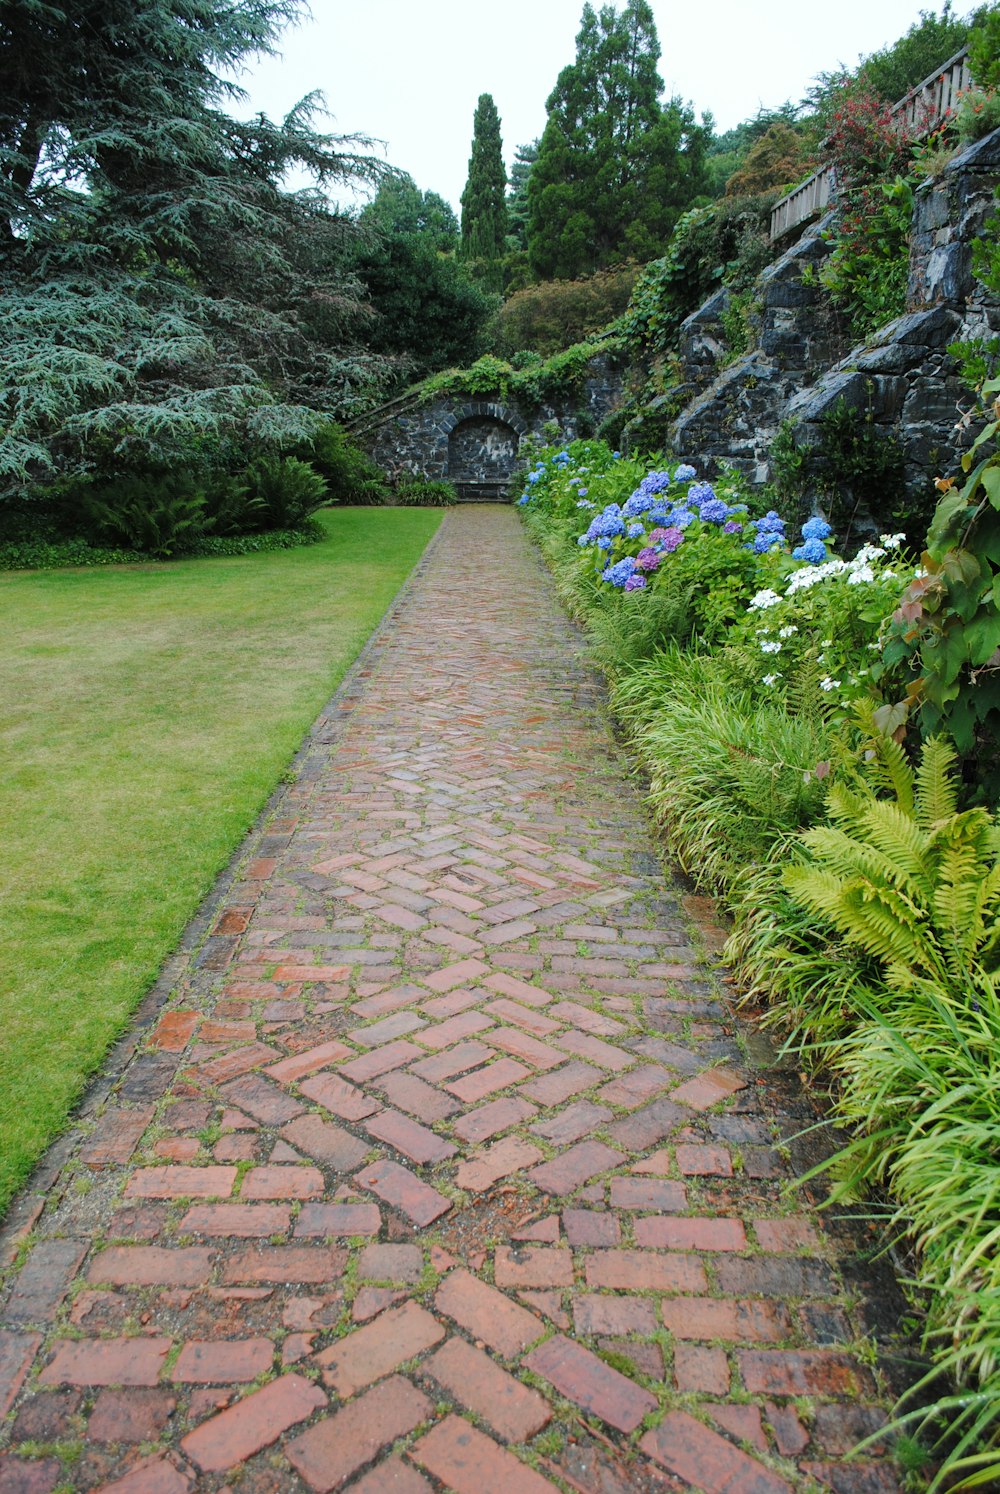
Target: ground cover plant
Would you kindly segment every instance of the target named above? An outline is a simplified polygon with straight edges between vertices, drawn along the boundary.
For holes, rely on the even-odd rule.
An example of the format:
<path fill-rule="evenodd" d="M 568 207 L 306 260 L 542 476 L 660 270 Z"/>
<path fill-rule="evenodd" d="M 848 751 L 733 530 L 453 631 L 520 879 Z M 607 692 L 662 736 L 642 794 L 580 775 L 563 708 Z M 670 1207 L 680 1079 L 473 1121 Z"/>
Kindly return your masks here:
<path fill-rule="evenodd" d="M 0 1212 L 63 1121 L 84 1083 L 122 1028 L 205 893 L 276 784 L 308 729 L 440 522 L 435 512 L 396 509 L 340 509 L 321 513 L 324 541 L 305 548 L 240 557 L 0 576 L 6 622 L 0 652 L 6 706 L 1 736 L 7 769 L 0 791 L 0 814 L 5 830 L 0 909 L 0 999 L 4 1015 L 0 1062 Z"/>
<path fill-rule="evenodd" d="M 946 481 L 920 564 L 907 556 L 903 534 L 888 534 L 842 557 L 826 517 L 814 513 L 793 536 L 791 522 L 742 493 L 732 474 L 710 484 L 677 459 L 627 459 L 596 440 L 533 454 L 519 505 L 568 607 L 586 624 L 612 687 L 612 699 L 648 773 L 650 802 L 683 865 L 700 885 L 721 895 L 735 922 L 727 956 L 749 995 L 764 998 L 800 1062 L 827 1075 L 833 1109 L 854 1138 L 827 1163 L 837 1202 L 887 1193 L 885 1244 L 907 1241 L 932 1369 L 896 1408 L 897 1433 L 916 1432 L 935 1467 L 931 1488 L 980 1488 L 1000 1476 L 1000 1319 L 994 1258 L 1000 1231 L 996 1054 L 1000 1049 L 1000 826 L 992 809 L 991 692 L 971 711 L 978 676 L 990 669 L 1000 633 L 995 588 L 996 410 L 965 463 L 965 486 Z"/>

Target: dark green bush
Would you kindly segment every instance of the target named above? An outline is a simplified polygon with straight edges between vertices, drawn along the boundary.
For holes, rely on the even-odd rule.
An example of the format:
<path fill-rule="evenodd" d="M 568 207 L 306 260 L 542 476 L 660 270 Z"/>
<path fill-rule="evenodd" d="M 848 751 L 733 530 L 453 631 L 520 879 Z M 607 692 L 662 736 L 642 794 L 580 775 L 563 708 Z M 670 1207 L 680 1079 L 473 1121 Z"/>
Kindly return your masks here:
<path fill-rule="evenodd" d="M 135 473 L 124 475 L 109 482 L 81 483 L 63 491 L 63 503 L 75 498 L 75 512 L 64 511 L 66 528 L 75 527 L 78 534 L 101 547 L 119 548 L 142 552 L 158 558 L 166 557 L 201 537 L 210 526 L 204 494 L 189 473 L 146 475 Z"/>
<path fill-rule="evenodd" d="M 639 274 L 639 266 L 625 265 L 573 280 L 544 281 L 516 291 L 501 306 L 494 321 L 494 333 L 497 349 L 508 356 L 528 349 L 546 356 L 589 338 L 610 324 L 625 311 Z"/>
<path fill-rule="evenodd" d="M 263 457 L 247 468 L 246 478 L 251 497 L 260 503 L 261 529 L 285 529 L 294 528 L 330 501 L 326 481 L 312 465 L 296 457 Z"/>
<path fill-rule="evenodd" d="M 328 487 L 328 502 L 361 505 L 377 504 L 385 501 L 388 491 L 385 475 L 376 462 L 356 445 L 341 427 L 332 422 L 322 427 L 308 446 L 297 448 L 293 454 L 305 460 L 325 479 Z"/>
<path fill-rule="evenodd" d="M 457 501 L 458 497 L 455 487 L 449 481 L 428 479 L 416 476 L 403 479 L 396 485 L 394 494 L 395 502 L 401 506 L 453 506 Z"/>

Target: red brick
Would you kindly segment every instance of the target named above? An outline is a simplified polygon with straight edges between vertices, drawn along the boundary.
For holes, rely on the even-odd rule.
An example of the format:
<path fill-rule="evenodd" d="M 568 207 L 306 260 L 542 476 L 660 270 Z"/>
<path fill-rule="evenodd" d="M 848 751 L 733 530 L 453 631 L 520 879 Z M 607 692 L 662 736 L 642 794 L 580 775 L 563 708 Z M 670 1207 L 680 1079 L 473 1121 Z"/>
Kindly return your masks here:
<path fill-rule="evenodd" d="M 435 971 L 421 980 L 433 991 L 442 993 L 469 981 L 473 981 L 479 976 L 488 974 L 490 966 L 477 959 L 468 959 Z"/>
<path fill-rule="evenodd" d="M 96 1386 L 113 1384 L 144 1386 L 156 1385 L 164 1361 L 172 1345 L 169 1338 L 136 1338 L 59 1341 L 52 1359 L 39 1375 L 39 1383 Z"/>
<path fill-rule="evenodd" d="M 410 1455 L 455 1494 L 483 1494 L 487 1491 L 508 1491 L 512 1494 L 552 1494 L 557 1487 L 459 1416 L 449 1416 L 416 1443 Z"/>
<path fill-rule="evenodd" d="M 478 1144 L 536 1115 L 538 1109 L 518 1096 L 500 1098 L 465 1114 L 453 1123 L 454 1132 L 466 1142 Z"/>
<path fill-rule="evenodd" d="M 683 1393 L 696 1392 L 722 1396 L 728 1395 L 730 1390 L 730 1371 L 727 1355 L 723 1349 L 679 1341 L 674 1348 L 674 1376 L 677 1390 Z"/>
<path fill-rule="evenodd" d="M 212 1084 L 220 1084 L 269 1063 L 273 1063 L 281 1058 L 280 1052 L 274 1048 L 262 1043 L 256 1043 L 213 1059 L 199 1066 L 197 1073 Z"/>
<path fill-rule="evenodd" d="M 635 1109 L 661 1092 L 674 1082 L 676 1076 L 668 1070 L 655 1065 L 644 1065 L 605 1084 L 597 1093 L 596 1097 L 601 1103 L 618 1108 Z"/>
<path fill-rule="evenodd" d="M 407 1380 L 395 1375 L 350 1404 L 312 1426 L 285 1446 L 284 1453 L 296 1471 L 316 1494 L 324 1494 L 341 1487 L 357 1472 L 373 1459 L 382 1448 L 395 1442 L 434 1414 L 430 1401 Z M 384 1482 L 374 1487 L 389 1491 L 395 1485 Z"/>
<path fill-rule="evenodd" d="M 620 1223 L 615 1215 L 588 1209 L 568 1209 L 563 1211 L 562 1222 L 570 1245 L 574 1247 L 612 1247 L 619 1244 L 621 1236 Z"/>
<path fill-rule="evenodd" d="M 451 1210 L 452 1202 L 397 1163 L 384 1159 L 357 1174 L 355 1180 L 359 1186 L 370 1189 L 392 1207 L 400 1210 L 417 1225 L 424 1227 Z"/>
<path fill-rule="evenodd" d="M 382 991 L 352 1004 L 349 1010 L 358 1017 L 365 1018 L 387 1015 L 394 1011 L 400 1010 L 412 1005 L 421 1000 L 426 993 L 418 987 L 411 985 L 405 985 Z"/>
<path fill-rule="evenodd" d="M 256 1038 L 256 1023 L 250 1020 L 240 1021 L 225 1021 L 206 1019 L 202 1024 L 199 1034 L 200 1043 L 214 1045 L 251 1042 Z"/>
<path fill-rule="evenodd" d="M 303 1206 L 296 1222 L 295 1229 L 296 1238 L 315 1236 L 348 1238 L 354 1236 L 377 1235 L 381 1227 L 381 1217 L 378 1207 L 372 1204 L 356 1203 L 331 1204 L 310 1202 Z"/>
<path fill-rule="evenodd" d="M 342 1248 L 283 1245 L 244 1250 L 226 1262 L 222 1279 L 224 1283 L 323 1284 L 335 1282 L 342 1276 L 347 1262 L 347 1250 Z"/>
<path fill-rule="evenodd" d="M 459 1104 L 411 1072 L 394 1071 L 382 1078 L 378 1087 L 396 1107 L 407 1112 L 428 1125 L 444 1120 L 460 1109 Z"/>
<path fill-rule="evenodd" d="M 564 1146 L 592 1134 L 596 1129 L 612 1119 L 612 1111 L 588 1101 L 579 1101 L 532 1127 L 534 1132 L 558 1146 Z"/>
<path fill-rule="evenodd" d="M 365 1129 L 370 1135 L 392 1147 L 417 1164 L 429 1164 L 445 1160 L 455 1154 L 456 1147 L 417 1122 L 395 1110 L 386 1109 L 365 1122 Z"/>
<path fill-rule="evenodd" d="M 121 1479 L 101 1487 L 97 1494 L 189 1494 L 193 1486 L 193 1475 L 187 1467 L 178 1467 L 175 1454 L 169 1453 L 165 1456 L 153 1456 L 143 1460 Z"/>
<path fill-rule="evenodd" d="M 289 1199 L 308 1199 L 322 1194 L 324 1190 L 323 1176 L 316 1168 L 299 1165 L 266 1165 L 251 1169 L 244 1175 L 240 1191 L 240 1200 Z"/>
<path fill-rule="evenodd" d="M 568 1032 L 554 1040 L 559 1047 L 578 1058 L 589 1062 L 603 1069 L 619 1072 L 629 1069 L 637 1062 L 634 1054 L 626 1053 L 590 1034 L 577 1032 Z"/>
<path fill-rule="evenodd" d="M 455 1336 L 448 1340 L 422 1367 L 423 1372 L 429 1374 L 463 1405 L 485 1420 L 499 1436 L 510 1442 L 522 1442 L 535 1435 L 550 1420 L 551 1412 L 544 1398 L 537 1392 L 525 1386 L 501 1368 L 485 1353 Z"/>
<path fill-rule="evenodd" d="M 267 1068 L 266 1073 L 281 1083 L 290 1083 L 297 1080 L 341 1059 L 352 1057 L 352 1050 L 335 1039 L 300 1053 L 292 1055 Z"/>
<path fill-rule="evenodd" d="M 367 1095 L 355 1085 L 334 1074 L 322 1073 L 303 1081 L 299 1086 L 302 1093 L 331 1112 L 348 1121 L 359 1121 L 373 1114 L 381 1108 L 381 1102 Z"/>
<path fill-rule="evenodd" d="M 631 1433 L 647 1415 L 658 1408 L 655 1397 L 612 1368 L 594 1354 L 562 1335 L 557 1335 L 534 1349 L 525 1359 L 524 1365 L 553 1385 L 562 1395 L 624 1433 Z"/>
<path fill-rule="evenodd" d="M 733 1169 L 730 1155 L 724 1148 L 706 1145 L 690 1145 L 678 1144 L 675 1149 L 678 1170 L 685 1176 L 732 1176 Z"/>
<path fill-rule="evenodd" d="M 230 1196 L 237 1176 L 236 1167 L 212 1166 L 199 1167 L 165 1166 L 143 1168 L 133 1174 L 126 1185 L 124 1197 L 129 1198 L 161 1198 L 172 1199 L 188 1197 L 203 1198 L 226 1198 Z"/>
<path fill-rule="evenodd" d="M 457 1186 L 472 1192 L 483 1192 L 501 1178 L 531 1166 L 542 1158 L 543 1153 L 536 1147 L 518 1137 L 508 1137 L 479 1153 L 459 1166 L 456 1171 L 455 1182 Z"/>
<path fill-rule="evenodd" d="M 620 1249 L 606 1249 L 587 1257 L 585 1267 L 587 1286 L 635 1291 L 680 1292 L 694 1292 L 707 1290 L 707 1280 L 703 1265 L 691 1257 L 680 1255 L 663 1255 L 642 1250 Z"/>
<path fill-rule="evenodd" d="M 562 1000 L 551 1008 L 551 1015 L 568 1025 L 596 1036 L 613 1037 L 627 1034 L 628 1028 L 627 1024 L 594 1011 L 590 1008 L 574 1001 Z M 576 937 L 567 930 L 563 932 L 566 938 Z"/>
<path fill-rule="evenodd" d="M 196 1137 L 168 1137 L 155 1142 L 153 1149 L 156 1156 L 175 1162 L 191 1162 L 198 1156 L 201 1150 L 201 1143 Z M 219 1161 L 229 1160 L 220 1149 L 224 1143 L 220 1141 L 214 1149 L 213 1153 Z"/>
<path fill-rule="evenodd" d="M 746 1350 L 737 1354 L 744 1387 L 752 1394 L 799 1396 L 853 1397 L 872 1392 L 871 1376 L 845 1355 L 820 1351 Z"/>
<path fill-rule="evenodd" d="M 670 1100 L 700 1111 L 705 1110 L 736 1091 L 746 1087 L 746 1082 L 737 1075 L 728 1070 L 719 1068 L 707 1071 L 685 1082 L 671 1093 Z"/>
<path fill-rule="evenodd" d="M 610 1202 L 614 1207 L 632 1210 L 655 1210 L 665 1212 L 678 1212 L 687 1206 L 686 1190 L 683 1184 L 674 1181 L 632 1176 L 612 1178 L 610 1188 Z"/>
<path fill-rule="evenodd" d="M 394 1457 L 380 1462 L 360 1479 L 351 1485 L 349 1494 L 432 1494 L 431 1485 L 413 1466 L 403 1463 L 400 1458 Z M 370 1395 L 376 1395 L 379 1391 L 372 1391 Z"/>
<path fill-rule="evenodd" d="M 797 1458 L 809 1443 L 810 1435 L 791 1406 L 780 1406 L 770 1401 L 765 1404 L 764 1415 L 772 1429 L 777 1450 L 782 1456 Z M 855 1445 L 857 1438 L 852 1438 L 843 1450 L 848 1451 Z"/>
<path fill-rule="evenodd" d="M 113 1286 L 130 1286 L 134 1285 L 196 1287 L 207 1283 L 212 1267 L 213 1253 L 205 1247 L 167 1248 L 150 1245 L 108 1247 L 91 1261 L 87 1280 Z"/>
<path fill-rule="evenodd" d="M 476 992 L 458 988 L 443 996 L 433 998 L 423 1002 L 420 1008 L 423 1014 L 437 1021 L 446 1019 L 481 1003 L 484 992 Z"/>
<path fill-rule="evenodd" d="M 292 1426 L 327 1404 L 327 1395 L 301 1376 L 292 1372 L 252 1393 L 189 1433 L 181 1442 L 181 1450 L 205 1472 L 222 1472 L 240 1463 L 273 1443 Z"/>
<path fill-rule="evenodd" d="M 737 1342 L 774 1341 L 791 1336 L 791 1325 L 786 1309 L 776 1304 L 749 1299 L 744 1300 L 680 1297 L 661 1303 L 664 1324 L 676 1338 L 696 1340 L 723 1340 Z"/>
<path fill-rule="evenodd" d="M 560 1024 L 543 1015 L 539 1011 L 506 998 L 499 998 L 488 1003 L 484 1009 L 490 1016 L 524 1029 L 537 1036 L 543 1036 L 559 1030 Z"/>
<path fill-rule="evenodd" d="M 4 1416 L 12 1405 L 26 1377 L 35 1355 L 42 1342 L 42 1335 L 37 1333 L 17 1333 L 0 1329 L 0 1417 Z"/>
<path fill-rule="evenodd" d="M 409 1300 L 403 1306 L 383 1313 L 371 1323 L 347 1335 L 316 1356 L 316 1362 L 323 1367 L 325 1383 L 335 1389 L 340 1398 L 346 1400 L 375 1381 L 397 1369 L 401 1364 L 440 1342 L 445 1336 L 445 1329 L 436 1318 L 415 1302 Z"/>
<path fill-rule="evenodd" d="M 340 982 L 350 977 L 351 965 L 305 965 L 283 964 L 275 970 L 273 980 L 277 983 L 300 982 Z"/>
<path fill-rule="evenodd" d="M 153 1116 L 153 1107 L 140 1110 L 109 1108 L 103 1113 L 93 1131 L 80 1148 L 80 1161 L 96 1171 L 108 1166 L 126 1165 Z"/>
<path fill-rule="evenodd" d="M 269 1339 L 191 1341 L 185 1344 L 172 1372 L 174 1382 L 204 1384 L 246 1383 L 271 1370 L 274 1354 L 274 1345 Z"/>
<path fill-rule="evenodd" d="M 590 1335 L 623 1335 L 636 1334 L 651 1336 L 657 1332 L 657 1326 L 652 1301 L 646 1298 L 636 1297 L 608 1296 L 597 1294 L 577 1294 L 573 1299 L 574 1324 L 578 1333 Z"/>
<path fill-rule="evenodd" d="M 503 1288 L 564 1287 L 573 1285 L 573 1258 L 570 1251 L 558 1248 L 498 1247 L 495 1253 L 494 1275 L 497 1286 Z"/>
<path fill-rule="evenodd" d="M 492 1050 L 478 1040 L 463 1041 L 444 1052 L 423 1058 L 411 1066 L 411 1072 L 421 1078 L 434 1084 L 469 1070 L 491 1059 L 494 1055 Z"/>
<path fill-rule="evenodd" d="M 267 1238 L 276 1234 L 285 1234 L 291 1223 L 290 1208 L 277 1204 L 198 1204 L 188 1210 L 179 1225 L 179 1233 L 209 1236 L 231 1236 L 253 1238 Z"/>
<path fill-rule="evenodd" d="M 587 1064 L 577 1061 L 568 1063 L 560 1068 L 538 1076 L 521 1087 L 520 1093 L 544 1106 L 551 1106 L 561 1104 L 574 1095 L 590 1088 L 604 1078 L 599 1070 Z"/>
<path fill-rule="evenodd" d="M 339 1072 L 350 1079 L 363 1083 L 406 1064 L 410 1059 L 423 1057 L 423 1050 L 407 1040 L 399 1040 L 367 1053 L 340 1066 Z"/>
<path fill-rule="evenodd" d="M 705 1408 L 716 1423 L 735 1438 L 749 1443 L 765 1454 L 769 1451 L 768 1441 L 763 1429 L 760 1408 L 753 1405 L 735 1405 L 713 1405 Z"/>
<path fill-rule="evenodd" d="M 362 1164 L 370 1148 L 342 1128 L 311 1113 L 297 1118 L 281 1129 L 281 1136 L 295 1147 L 338 1172 L 351 1172 Z"/>
<path fill-rule="evenodd" d="M 535 1315 L 514 1303 L 502 1293 L 462 1268 L 452 1271 L 438 1289 L 435 1299 L 435 1308 L 455 1321 L 474 1338 L 482 1340 L 504 1358 L 514 1358 L 543 1334 L 544 1326 Z"/>
<path fill-rule="evenodd" d="M 621 1164 L 625 1159 L 624 1155 L 599 1142 L 587 1141 L 578 1143 L 554 1159 L 535 1168 L 529 1175 L 531 1181 L 546 1191 L 559 1196 L 566 1196 L 597 1175 Z"/>
<path fill-rule="evenodd" d="M 3 1315 L 9 1325 L 52 1322 L 88 1249 L 88 1243 L 73 1239 L 47 1239 L 35 1244 L 14 1280 L 14 1286 L 3 1310 Z"/>
<path fill-rule="evenodd" d="M 306 1108 L 301 1102 L 286 1095 L 278 1085 L 259 1075 L 245 1075 L 223 1086 L 220 1091 L 226 1103 L 244 1111 L 266 1125 L 282 1125 L 303 1112 Z"/>
<path fill-rule="evenodd" d="M 24 1459 L 0 1452 L 0 1488 L 7 1494 L 49 1494 L 61 1482 L 63 1469 L 58 1460 L 51 1458 Z"/>
<path fill-rule="evenodd" d="M 714 1251 L 729 1252 L 746 1250 L 747 1244 L 743 1223 L 739 1220 L 730 1218 L 674 1218 L 644 1217 L 635 1219 L 634 1229 L 637 1245 L 676 1250 Z"/>
<path fill-rule="evenodd" d="M 504 1050 L 523 1060 L 539 1071 L 546 1071 L 556 1067 L 564 1062 L 564 1056 L 531 1035 L 509 1027 L 500 1027 L 489 1033 L 485 1039 L 490 1045 Z"/>
<path fill-rule="evenodd" d="M 645 1453 L 677 1476 L 711 1494 L 792 1494 L 792 1486 L 751 1457 L 735 1447 L 725 1438 L 683 1411 L 670 1411 L 656 1428 L 646 1433 L 639 1443 Z"/>
<path fill-rule="evenodd" d="M 813 1223 L 808 1219 L 800 1216 L 780 1219 L 762 1219 L 754 1222 L 754 1229 L 761 1249 L 768 1252 L 781 1253 L 809 1253 L 820 1250 L 822 1243 Z"/>
<path fill-rule="evenodd" d="M 543 989 L 501 972 L 497 972 L 484 980 L 483 984 L 512 998 L 520 1003 L 534 1007 L 545 1007 L 552 999 L 551 995 Z"/>
<path fill-rule="evenodd" d="M 348 1038 L 358 1046 L 367 1049 L 377 1047 L 402 1037 L 406 1034 L 416 1032 L 428 1025 L 425 1019 L 410 1011 L 400 1011 L 368 1026 L 350 1030 L 347 1034 Z"/>
<path fill-rule="evenodd" d="M 363 1249 L 358 1260 L 357 1272 L 359 1280 L 418 1282 L 423 1272 L 423 1252 L 419 1246 L 403 1244 L 371 1244 Z"/>
<path fill-rule="evenodd" d="M 148 1040 L 150 1046 L 169 1052 L 181 1052 L 187 1045 L 201 1017 L 201 1012 L 186 1010 L 175 1010 L 166 1013 L 161 1017 Z"/>
<path fill-rule="evenodd" d="M 444 1087 L 465 1103 L 473 1103 L 528 1076 L 530 1069 L 512 1059 L 503 1058 L 458 1080 L 447 1083 Z"/>
<path fill-rule="evenodd" d="M 129 1390 L 103 1389 L 98 1397 L 87 1424 L 86 1436 L 88 1441 L 113 1442 L 156 1442 L 177 1407 L 177 1397 L 166 1389 L 134 1388 Z"/>

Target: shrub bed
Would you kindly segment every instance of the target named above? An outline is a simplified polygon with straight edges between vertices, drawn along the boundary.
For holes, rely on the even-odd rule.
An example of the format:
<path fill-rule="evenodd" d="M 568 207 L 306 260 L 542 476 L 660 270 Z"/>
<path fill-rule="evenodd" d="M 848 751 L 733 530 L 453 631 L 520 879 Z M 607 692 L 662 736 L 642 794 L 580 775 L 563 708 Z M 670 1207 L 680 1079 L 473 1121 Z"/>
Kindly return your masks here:
<path fill-rule="evenodd" d="M 652 807 L 682 865 L 698 884 L 721 895 L 734 920 L 727 955 L 744 990 L 768 1001 L 768 1020 L 787 1030 L 786 1047 L 834 1077 L 833 1115 L 850 1126 L 852 1141 L 829 1162 L 836 1201 L 889 1189 L 886 1247 L 904 1236 L 912 1248 L 934 1370 L 895 1409 L 897 1431 L 927 1441 L 939 1465 L 931 1488 L 980 1486 L 1000 1475 L 1000 1157 L 1000 990 L 1000 827 L 957 772 L 957 753 L 944 735 L 905 748 L 906 713 L 883 694 L 901 625 L 900 601 L 934 576 L 933 553 L 915 567 L 895 534 L 840 558 L 828 522 L 816 514 L 793 539 L 781 515 L 755 507 L 730 476 L 709 485 L 686 463 L 628 461 L 599 441 L 540 452 L 518 502 L 567 606 L 588 627 L 615 706 L 644 762 Z M 957 1389 L 942 1395 L 943 1369 Z"/>

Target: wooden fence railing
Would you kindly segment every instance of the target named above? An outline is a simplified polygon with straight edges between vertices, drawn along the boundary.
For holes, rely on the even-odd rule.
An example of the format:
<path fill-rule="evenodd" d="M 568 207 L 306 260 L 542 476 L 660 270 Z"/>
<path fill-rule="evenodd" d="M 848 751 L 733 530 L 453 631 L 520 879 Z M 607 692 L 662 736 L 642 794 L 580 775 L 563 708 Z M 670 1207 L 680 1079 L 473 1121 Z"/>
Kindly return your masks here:
<path fill-rule="evenodd" d="M 963 48 L 931 75 L 920 83 L 892 107 L 891 115 L 912 130 L 930 131 L 956 106 L 959 95 L 972 85 L 967 50 Z M 835 173 L 832 164 L 826 164 L 777 203 L 772 211 L 770 233 L 773 241 L 824 209 L 836 191 Z"/>

